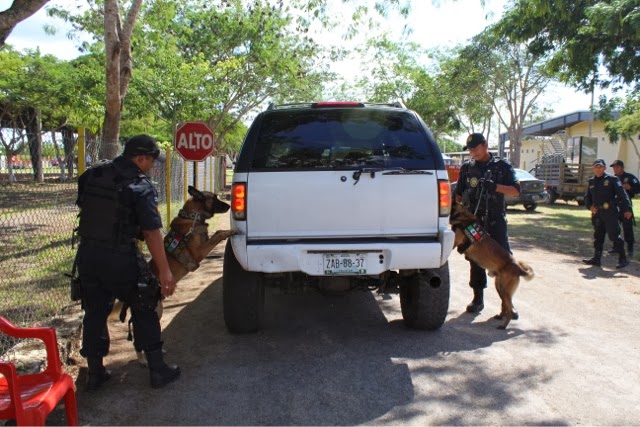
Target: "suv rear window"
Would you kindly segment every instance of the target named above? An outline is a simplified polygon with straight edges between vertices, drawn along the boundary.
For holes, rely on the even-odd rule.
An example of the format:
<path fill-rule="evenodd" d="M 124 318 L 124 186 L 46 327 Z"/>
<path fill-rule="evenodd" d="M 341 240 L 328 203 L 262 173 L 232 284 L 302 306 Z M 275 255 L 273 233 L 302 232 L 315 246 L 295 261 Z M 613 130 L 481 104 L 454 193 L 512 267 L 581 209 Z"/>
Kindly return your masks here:
<path fill-rule="evenodd" d="M 251 170 L 308 170 L 374 167 L 414 169 L 434 169 L 434 160 L 426 134 L 420 122 L 413 114 L 389 110 L 353 109 L 339 109 L 292 111 L 282 111 L 264 114 L 251 166 Z"/>

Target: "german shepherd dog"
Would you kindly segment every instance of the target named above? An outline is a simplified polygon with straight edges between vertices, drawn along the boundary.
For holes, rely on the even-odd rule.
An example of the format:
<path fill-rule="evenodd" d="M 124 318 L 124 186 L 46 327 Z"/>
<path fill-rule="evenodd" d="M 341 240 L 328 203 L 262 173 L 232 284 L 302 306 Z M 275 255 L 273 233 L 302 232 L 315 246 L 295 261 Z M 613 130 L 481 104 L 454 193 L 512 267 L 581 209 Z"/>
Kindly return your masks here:
<path fill-rule="evenodd" d="M 216 214 L 226 213 L 230 208 L 229 204 L 219 200 L 215 193 L 197 190 L 194 186 L 188 186 L 188 192 L 191 197 L 187 200 L 178 214 L 170 223 L 170 230 L 164 238 L 164 244 L 169 266 L 176 282 L 185 277 L 188 273 L 197 269 L 201 261 L 222 241 L 236 234 L 236 231 L 226 230 L 218 230 L 209 238 L 207 220 L 211 218 Z M 121 312 L 123 304 L 119 300 L 114 306 L 111 317 L 117 316 Z M 158 277 L 158 270 L 153 258 L 148 263 L 151 273 Z M 147 364 L 146 360 L 142 351 L 136 351 L 138 361 L 143 365 Z M 159 301 L 156 311 L 161 319 L 163 308 L 162 301 Z"/>
<path fill-rule="evenodd" d="M 489 277 L 495 277 L 495 285 L 502 302 L 500 314 L 493 317 L 503 321 L 497 329 L 505 329 L 512 319 L 518 317 L 513 307 L 513 296 L 519 284 L 520 276 L 530 281 L 534 276 L 533 269 L 524 263 L 516 261 L 510 253 L 486 233 L 478 223 L 477 218 L 460 203 L 453 203 L 450 221 L 452 229 L 455 233 L 454 246 L 459 252 L 464 254 L 466 259 L 470 260 L 487 270 Z"/>

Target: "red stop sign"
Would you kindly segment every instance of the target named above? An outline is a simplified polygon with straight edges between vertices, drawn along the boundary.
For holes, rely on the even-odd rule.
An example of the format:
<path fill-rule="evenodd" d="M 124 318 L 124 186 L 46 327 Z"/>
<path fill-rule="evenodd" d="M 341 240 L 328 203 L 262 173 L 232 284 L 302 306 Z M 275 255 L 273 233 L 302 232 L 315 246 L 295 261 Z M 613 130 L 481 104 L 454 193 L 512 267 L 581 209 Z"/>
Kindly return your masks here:
<path fill-rule="evenodd" d="M 185 160 L 192 161 L 201 161 L 215 152 L 215 140 L 213 132 L 206 124 L 198 122 L 187 122 L 178 128 L 176 132 L 174 145 L 176 150 Z"/>

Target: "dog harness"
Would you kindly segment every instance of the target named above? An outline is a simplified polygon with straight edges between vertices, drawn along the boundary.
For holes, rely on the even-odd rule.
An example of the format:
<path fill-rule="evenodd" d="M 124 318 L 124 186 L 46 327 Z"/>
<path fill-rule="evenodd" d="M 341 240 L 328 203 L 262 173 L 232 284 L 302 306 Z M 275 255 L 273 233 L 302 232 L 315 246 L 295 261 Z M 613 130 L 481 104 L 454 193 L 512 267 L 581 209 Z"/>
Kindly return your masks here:
<path fill-rule="evenodd" d="M 188 271 L 193 272 L 199 267 L 199 264 L 191 255 L 187 248 L 188 243 L 194 233 L 199 234 L 204 234 L 206 240 L 207 236 L 206 216 L 198 212 L 187 212 L 181 209 L 178 214 L 179 217 L 193 220 L 192 226 L 186 234 L 182 234 L 172 229 L 167 234 L 164 238 L 164 245 L 166 252 L 170 254 L 180 262 Z M 196 221 L 200 222 L 200 225 L 196 225 Z"/>
<path fill-rule="evenodd" d="M 465 227 L 460 226 L 456 226 L 455 229 L 462 229 L 467 240 L 463 243 L 458 246 L 457 251 L 462 254 L 468 250 L 473 244 L 482 240 L 487 234 L 487 233 L 484 229 L 477 221 Z"/>

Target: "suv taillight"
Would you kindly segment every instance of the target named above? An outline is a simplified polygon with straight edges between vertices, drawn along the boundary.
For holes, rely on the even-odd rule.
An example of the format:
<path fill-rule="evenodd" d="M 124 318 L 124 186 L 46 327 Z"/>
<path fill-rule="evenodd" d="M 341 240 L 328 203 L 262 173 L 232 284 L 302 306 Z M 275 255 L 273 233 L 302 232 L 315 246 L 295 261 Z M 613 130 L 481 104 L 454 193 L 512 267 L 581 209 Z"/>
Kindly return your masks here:
<path fill-rule="evenodd" d="M 448 180 L 438 180 L 439 192 L 439 216 L 444 217 L 450 215 L 451 209 L 451 190 L 450 185 Z"/>
<path fill-rule="evenodd" d="M 231 195 L 231 206 L 233 218 L 236 220 L 246 220 L 246 183 L 239 182 L 232 184 Z"/>

